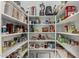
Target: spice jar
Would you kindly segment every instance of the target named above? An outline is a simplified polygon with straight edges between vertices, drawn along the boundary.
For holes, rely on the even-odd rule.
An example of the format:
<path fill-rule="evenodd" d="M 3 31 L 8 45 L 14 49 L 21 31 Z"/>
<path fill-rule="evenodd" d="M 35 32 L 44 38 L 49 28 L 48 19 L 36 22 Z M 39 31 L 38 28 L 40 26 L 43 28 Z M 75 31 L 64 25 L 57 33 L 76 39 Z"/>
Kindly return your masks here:
<path fill-rule="evenodd" d="M 48 47 L 47 43 L 45 43 L 44 48 L 47 48 Z"/>
<path fill-rule="evenodd" d="M 74 45 L 74 41 L 72 39 L 71 41 L 71 45 Z"/>

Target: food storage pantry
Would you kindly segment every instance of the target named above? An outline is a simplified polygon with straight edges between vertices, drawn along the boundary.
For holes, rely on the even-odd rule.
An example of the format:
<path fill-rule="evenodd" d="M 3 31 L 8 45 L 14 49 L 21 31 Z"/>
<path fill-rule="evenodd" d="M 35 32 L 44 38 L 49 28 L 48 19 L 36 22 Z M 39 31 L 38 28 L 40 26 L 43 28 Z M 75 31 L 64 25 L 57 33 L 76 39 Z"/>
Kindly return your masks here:
<path fill-rule="evenodd" d="M 3 58 L 79 58 L 79 1 L 1 1 L 0 25 L 0 35 L 1 33 L 0 39 L 1 37 L 0 44 L 0 57 Z"/>

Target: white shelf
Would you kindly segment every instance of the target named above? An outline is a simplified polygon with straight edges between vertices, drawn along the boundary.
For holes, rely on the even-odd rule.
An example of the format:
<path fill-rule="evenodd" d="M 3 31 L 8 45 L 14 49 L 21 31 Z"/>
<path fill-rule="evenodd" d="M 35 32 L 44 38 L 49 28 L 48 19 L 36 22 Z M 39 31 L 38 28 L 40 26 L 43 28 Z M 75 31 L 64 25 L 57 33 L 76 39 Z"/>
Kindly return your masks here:
<path fill-rule="evenodd" d="M 31 48 L 33 49 L 30 48 L 29 50 L 38 50 L 38 51 L 42 50 L 46 51 L 44 50 L 50 51 L 54 51 L 55 49 L 56 48 L 50 49 L 52 48 Z"/>
<path fill-rule="evenodd" d="M 44 17 L 48 18 L 49 17 L 53 17 L 55 15 L 49 16 L 42 16 L 32 15 L 28 16 L 31 17 L 40 17 L 40 18 Z"/>
<path fill-rule="evenodd" d="M 54 32 L 29 32 L 30 34 L 33 33 L 56 33 Z"/>
<path fill-rule="evenodd" d="M 29 42 L 47 42 L 52 41 L 50 42 L 55 42 L 55 40 L 51 40 L 47 39 L 49 40 L 29 40 Z"/>
<path fill-rule="evenodd" d="M 28 24 L 31 25 L 46 25 L 44 26 L 49 25 L 56 25 L 54 24 Z"/>
<path fill-rule="evenodd" d="M 13 17 L 6 14 L 2 13 L 2 18 L 9 21 L 16 23 L 21 23 L 19 24 L 27 25 L 27 23 L 21 21 Z"/>
<path fill-rule="evenodd" d="M 74 56 L 78 58 L 79 58 L 79 47 L 75 47 L 71 45 L 63 43 L 60 43 L 58 40 L 57 43 L 58 43 L 70 53 Z"/>
<path fill-rule="evenodd" d="M 22 33 L 18 33 L 8 34 L 4 34 L 0 35 L 3 37 L 10 36 L 15 36 L 21 34 L 25 34 L 29 32 L 20 32 Z"/>
<path fill-rule="evenodd" d="M 79 36 L 79 34 L 71 33 L 61 32 L 57 32 L 57 34 L 61 34 L 70 35 L 75 36 Z"/>
<path fill-rule="evenodd" d="M 25 42 L 21 42 L 9 48 L 5 51 L 3 53 L 3 57 L 6 57 L 10 54 L 18 49 L 23 45 L 29 41 L 23 41 Z"/>
<path fill-rule="evenodd" d="M 69 23 L 69 22 L 78 21 L 79 17 L 79 12 L 75 14 L 71 16 L 70 16 L 62 21 L 61 21 L 58 23 L 56 25 Z"/>
<path fill-rule="evenodd" d="M 20 56 L 22 58 L 28 50 L 28 48 L 24 50 Z"/>

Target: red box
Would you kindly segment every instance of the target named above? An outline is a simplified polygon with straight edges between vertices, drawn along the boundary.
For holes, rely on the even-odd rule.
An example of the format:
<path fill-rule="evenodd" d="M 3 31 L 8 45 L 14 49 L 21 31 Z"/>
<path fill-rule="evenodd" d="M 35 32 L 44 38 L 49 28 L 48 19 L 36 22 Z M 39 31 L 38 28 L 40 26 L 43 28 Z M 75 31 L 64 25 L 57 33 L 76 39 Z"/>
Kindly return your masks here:
<path fill-rule="evenodd" d="M 75 6 L 67 6 L 65 9 L 65 18 L 66 18 L 72 14 L 74 14 L 75 10 L 76 10 Z"/>

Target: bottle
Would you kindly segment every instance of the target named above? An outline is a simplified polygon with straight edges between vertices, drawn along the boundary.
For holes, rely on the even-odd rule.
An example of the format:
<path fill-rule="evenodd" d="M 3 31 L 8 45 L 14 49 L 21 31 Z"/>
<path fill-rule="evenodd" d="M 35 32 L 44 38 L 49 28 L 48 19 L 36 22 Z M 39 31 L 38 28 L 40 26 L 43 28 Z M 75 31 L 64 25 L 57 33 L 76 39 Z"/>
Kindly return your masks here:
<path fill-rule="evenodd" d="M 64 43 L 65 39 L 63 35 L 61 38 L 61 43 Z"/>
<path fill-rule="evenodd" d="M 68 25 L 63 26 L 65 27 L 65 32 L 68 32 Z"/>
<path fill-rule="evenodd" d="M 36 6 L 32 6 L 31 9 L 31 15 L 36 15 Z"/>
<path fill-rule="evenodd" d="M 40 24 L 40 19 L 36 19 L 36 24 Z"/>
<path fill-rule="evenodd" d="M 74 24 L 70 24 L 72 25 L 69 25 L 69 30 L 68 31 L 72 33 L 73 33 L 77 32 L 76 28 Z"/>
<path fill-rule="evenodd" d="M 58 40 L 62 43 L 64 43 L 64 39 L 65 40 L 63 36 L 59 35 L 59 36 Z"/>
<path fill-rule="evenodd" d="M 61 35 L 59 35 L 58 40 L 59 41 L 61 41 Z"/>
<path fill-rule="evenodd" d="M 76 30 L 76 29 L 74 24 L 71 25 L 72 33 L 77 31 Z"/>
<path fill-rule="evenodd" d="M 50 32 L 55 32 L 55 30 L 54 25 L 50 25 L 49 28 L 50 26 Z"/>
<path fill-rule="evenodd" d="M 45 24 L 48 24 L 48 20 L 47 21 L 46 19 Z"/>
<path fill-rule="evenodd" d="M 7 32 L 7 28 L 5 24 L 3 27 L 2 25 L 2 33 L 6 33 Z"/>
<path fill-rule="evenodd" d="M 13 33 L 13 27 L 14 29 L 13 24 L 7 24 L 6 27 L 7 25 L 7 29 L 9 33 Z"/>
<path fill-rule="evenodd" d="M 45 42 L 44 48 L 48 48 L 47 42 L 46 44 Z"/>
<path fill-rule="evenodd" d="M 49 17 L 48 22 L 48 24 L 51 24 L 51 19 Z"/>

